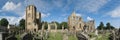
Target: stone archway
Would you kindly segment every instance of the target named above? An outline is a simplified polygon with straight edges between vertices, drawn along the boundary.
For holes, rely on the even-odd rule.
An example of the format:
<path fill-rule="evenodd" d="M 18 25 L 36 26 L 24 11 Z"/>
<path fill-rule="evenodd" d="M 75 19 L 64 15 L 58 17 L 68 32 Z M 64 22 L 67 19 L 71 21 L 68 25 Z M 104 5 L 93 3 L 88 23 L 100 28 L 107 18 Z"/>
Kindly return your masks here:
<path fill-rule="evenodd" d="M 50 23 L 48 24 L 48 28 L 49 32 L 51 30 L 57 30 L 57 25 L 54 21 L 54 23 Z"/>

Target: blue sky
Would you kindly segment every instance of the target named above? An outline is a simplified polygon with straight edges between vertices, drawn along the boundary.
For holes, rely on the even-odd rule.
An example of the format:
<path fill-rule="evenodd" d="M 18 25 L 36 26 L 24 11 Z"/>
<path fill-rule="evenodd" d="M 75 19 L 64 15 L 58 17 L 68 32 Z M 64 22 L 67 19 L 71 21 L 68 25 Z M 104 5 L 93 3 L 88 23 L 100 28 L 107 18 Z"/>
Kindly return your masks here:
<path fill-rule="evenodd" d="M 88 20 L 94 19 L 95 21 L 95 26 L 97 27 L 101 21 L 105 23 L 104 24 L 108 23 L 106 22 L 110 22 L 111 24 L 112 25 L 116 27 L 116 28 L 120 28 L 120 0 L 0 0 L 0 19 L 3 18 L 7 18 L 11 25 L 12 24 L 18 24 L 19 20 L 23 18 L 25 18 L 25 9 L 27 5 L 31 5 L 31 4 L 36 6 L 38 11 L 41 12 L 42 16 L 42 21 L 48 21 L 46 22 L 56 21 L 61 22 L 66 21 L 67 23 L 67 19 L 69 15 L 71 15 L 72 12 L 75 11 L 77 15 L 81 16 L 86 23 Z"/>

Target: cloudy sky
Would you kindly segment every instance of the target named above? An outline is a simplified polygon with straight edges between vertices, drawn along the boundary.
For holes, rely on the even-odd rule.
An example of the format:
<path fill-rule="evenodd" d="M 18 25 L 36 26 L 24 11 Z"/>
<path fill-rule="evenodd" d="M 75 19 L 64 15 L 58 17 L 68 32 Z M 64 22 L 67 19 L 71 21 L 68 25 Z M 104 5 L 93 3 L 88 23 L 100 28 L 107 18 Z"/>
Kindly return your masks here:
<path fill-rule="evenodd" d="M 108 22 L 112 23 L 110 24 L 116 27 L 117 28 L 119 28 L 120 26 L 120 0 L 0 0 L 0 19 L 3 18 L 7 18 L 7 19 L 10 23 L 11 24 L 16 24 L 14 23 L 18 24 L 19 20 L 25 17 L 25 10 L 26 6 L 30 5 L 34 5 L 36 6 L 38 11 L 41 12 L 42 16 L 42 21 L 48 21 L 46 22 L 56 21 L 60 22 L 67 21 L 68 16 L 74 11 L 75 11 L 77 15 L 82 17 L 85 22 L 88 22 L 86 21 L 94 19 L 96 24 L 95 26 L 98 26 L 101 21 L 105 23 L 103 24 L 106 24 Z"/>

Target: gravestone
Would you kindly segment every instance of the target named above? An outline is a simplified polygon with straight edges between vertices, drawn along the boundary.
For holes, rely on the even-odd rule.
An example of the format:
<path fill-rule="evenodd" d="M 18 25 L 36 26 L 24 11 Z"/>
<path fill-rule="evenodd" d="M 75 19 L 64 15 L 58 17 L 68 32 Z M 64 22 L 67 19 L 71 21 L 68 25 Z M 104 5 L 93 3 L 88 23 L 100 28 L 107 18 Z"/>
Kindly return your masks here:
<path fill-rule="evenodd" d="M 87 40 L 89 39 L 85 36 L 86 35 L 79 32 L 77 32 L 76 35 L 78 39 L 79 40 Z"/>

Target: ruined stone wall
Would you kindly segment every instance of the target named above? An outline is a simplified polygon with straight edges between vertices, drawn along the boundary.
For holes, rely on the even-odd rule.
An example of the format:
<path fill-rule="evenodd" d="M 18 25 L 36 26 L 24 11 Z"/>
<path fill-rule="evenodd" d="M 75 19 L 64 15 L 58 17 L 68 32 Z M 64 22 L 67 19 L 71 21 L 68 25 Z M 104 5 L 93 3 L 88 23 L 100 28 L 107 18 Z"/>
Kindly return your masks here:
<path fill-rule="evenodd" d="M 83 29 L 86 24 L 88 30 L 93 30 L 94 28 L 94 20 L 91 20 L 85 23 L 82 18 L 83 17 L 77 16 L 76 15 L 74 11 L 68 18 L 68 22 L 69 30 L 75 30 L 80 31 L 81 29 L 81 31 L 85 29 Z"/>

